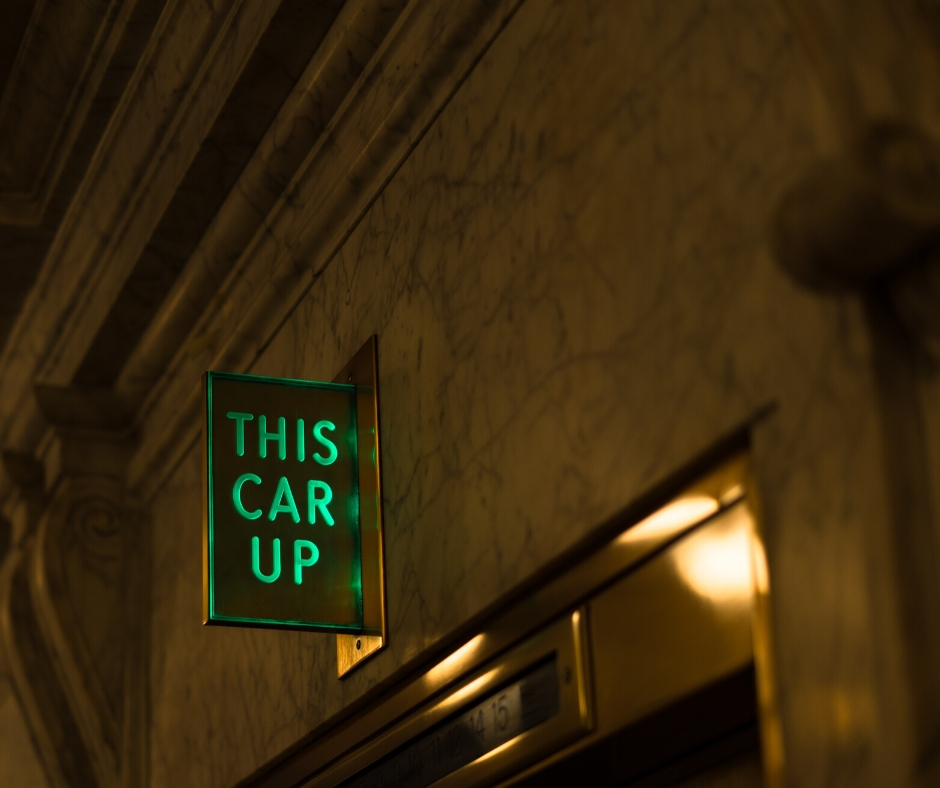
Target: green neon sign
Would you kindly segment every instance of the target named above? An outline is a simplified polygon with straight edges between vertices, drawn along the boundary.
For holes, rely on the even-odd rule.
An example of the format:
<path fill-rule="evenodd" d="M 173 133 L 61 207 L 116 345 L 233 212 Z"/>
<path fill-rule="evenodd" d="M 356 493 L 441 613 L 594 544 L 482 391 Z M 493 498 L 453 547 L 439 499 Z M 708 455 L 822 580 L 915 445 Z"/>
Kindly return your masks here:
<path fill-rule="evenodd" d="M 359 466 L 355 385 L 290 380 L 209 371 L 204 377 L 205 401 L 204 621 L 208 624 L 285 627 L 351 633 L 363 631 L 362 562 L 360 535 Z"/>

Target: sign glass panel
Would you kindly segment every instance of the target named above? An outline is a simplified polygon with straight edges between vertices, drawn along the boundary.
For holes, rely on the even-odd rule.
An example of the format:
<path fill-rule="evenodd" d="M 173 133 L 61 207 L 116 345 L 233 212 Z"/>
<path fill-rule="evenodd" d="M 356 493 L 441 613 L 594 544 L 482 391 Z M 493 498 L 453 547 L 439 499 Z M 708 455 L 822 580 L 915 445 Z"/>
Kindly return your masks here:
<path fill-rule="evenodd" d="M 355 633 L 363 629 L 355 385 L 279 379 L 209 371 L 205 380 L 206 398 L 205 623 L 292 627 Z"/>

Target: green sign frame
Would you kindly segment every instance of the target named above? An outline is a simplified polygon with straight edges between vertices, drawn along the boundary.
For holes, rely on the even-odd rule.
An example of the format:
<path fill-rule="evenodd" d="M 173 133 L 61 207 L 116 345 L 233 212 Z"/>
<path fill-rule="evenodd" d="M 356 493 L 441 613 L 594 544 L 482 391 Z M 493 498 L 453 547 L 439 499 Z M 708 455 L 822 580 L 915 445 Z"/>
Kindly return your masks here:
<path fill-rule="evenodd" d="M 379 462 L 375 340 L 373 336 L 333 383 L 208 371 L 204 376 L 203 623 L 209 625 L 287 628 L 358 636 L 359 652 L 365 635 L 371 652 L 385 646 L 384 573 Z"/>

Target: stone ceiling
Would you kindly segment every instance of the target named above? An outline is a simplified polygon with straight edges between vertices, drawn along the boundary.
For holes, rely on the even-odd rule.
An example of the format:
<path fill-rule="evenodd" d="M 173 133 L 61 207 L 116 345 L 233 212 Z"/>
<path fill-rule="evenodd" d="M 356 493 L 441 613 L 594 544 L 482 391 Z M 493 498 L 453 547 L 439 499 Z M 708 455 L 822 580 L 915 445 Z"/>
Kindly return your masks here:
<path fill-rule="evenodd" d="M 0 31 L 0 243 L 0 345 L 5 342 L 42 265 L 57 230 L 137 60 L 150 35 L 164 0 L 119 3 L 115 0 L 69 0 L 60 3 L 41 0 L 12 0 L 4 4 L 4 19 Z"/>
<path fill-rule="evenodd" d="M 40 400 L 65 392 L 81 407 L 124 411 L 136 429 L 158 401 L 189 423 L 198 423 L 180 408 L 182 385 L 188 404 L 201 369 L 245 366 L 229 345 L 251 332 L 222 333 L 214 327 L 244 297 L 243 320 L 277 320 L 278 309 L 289 306 L 280 294 L 288 278 L 309 284 L 414 144 L 411 116 L 418 112 L 424 130 L 447 95 L 437 77 L 403 48 L 410 37 L 453 54 L 465 38 L 444 41 L 438 28 L 446 16 L 404 14 L 406 0 L 21 0 L 7 5 L 0 35 L 0 352 L 0 500 L 7 517 L 16 505 L 11 479 L 14 456 L 43 458 L 50 422 Z"/>
<path fill-rule="evenodd" d="M 206 75 L 203 59 L 229 30 L 254 28 L 239 61 L 222 66 L 211 88 L 220 94 L 206 104 L 201 124 L 188 143 L 190 159 L 178 162 L 177 183 L 167 185 L 162 203 L 136 208 L 155 222 L 144 244 L 122 262 L 102 318 L 63 384 L 110 388 L 210 224 L 344 4 L 341 0 L 312 3 L 301 0 L 262 3 L 232 2 L 205 5 L 177 0 L 15 0 L 5 5 L 0 43 L 0 350 L 6 345 L 6 359 L 26 342 L 46 341 L 32 334 L 35 322 L 25 312 L 30 294 L 37 304 L 48 300 L 56 267 L 81 268 L 94 243 L 76 241 L 95 223 L 106 233 L 127 231 L 116 216 L 91 216 L 84 205 L 104 178 L 147 177 L 148 157 L 160 157 L 160 147 L 174 143 L 175 130 L 199 89 L 193 81 Z M 144 110 L 136 122 L 151 123 L 152 140 L 122 124 L 137 110 Z M 23 332 L 13 336 L 18 319 Z"/>

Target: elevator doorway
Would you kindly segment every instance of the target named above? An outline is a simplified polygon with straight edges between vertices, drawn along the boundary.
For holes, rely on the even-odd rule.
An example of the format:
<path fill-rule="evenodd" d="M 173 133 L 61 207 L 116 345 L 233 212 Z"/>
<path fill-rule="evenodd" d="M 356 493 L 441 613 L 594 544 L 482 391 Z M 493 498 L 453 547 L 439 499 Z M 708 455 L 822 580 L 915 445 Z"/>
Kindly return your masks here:
<path fill-rule="evenodd" d="M 721 462 L 653 505 L 639 506 L 598 527 L 597 532 L 488 617 L 475 634 L 398 683 L 355 715 L 244 785 L 284 788 L 427 788 L 566 786 L 681 786 L 685 788 L 780 788 L 783 760 L 771 662 L 768 574 L 746 450 Z"/>

